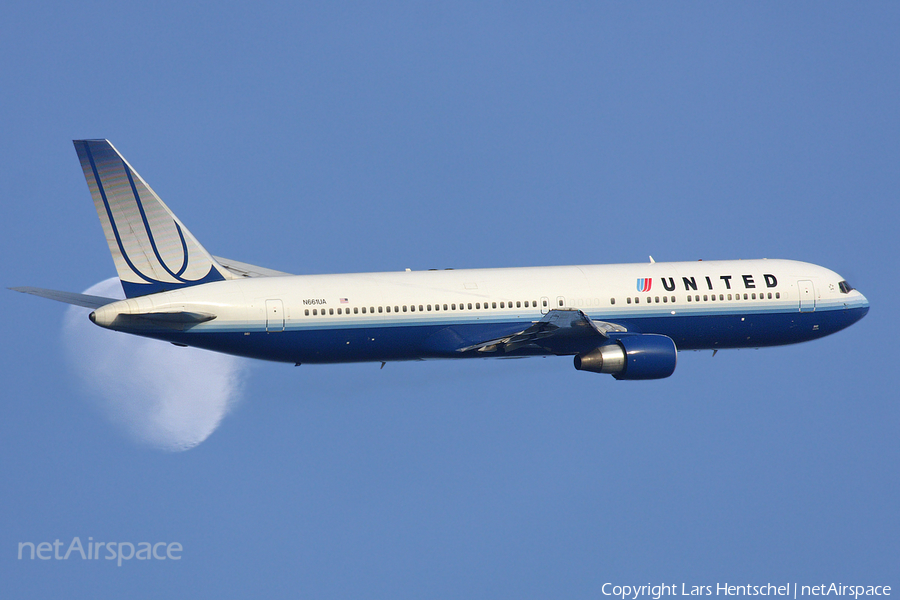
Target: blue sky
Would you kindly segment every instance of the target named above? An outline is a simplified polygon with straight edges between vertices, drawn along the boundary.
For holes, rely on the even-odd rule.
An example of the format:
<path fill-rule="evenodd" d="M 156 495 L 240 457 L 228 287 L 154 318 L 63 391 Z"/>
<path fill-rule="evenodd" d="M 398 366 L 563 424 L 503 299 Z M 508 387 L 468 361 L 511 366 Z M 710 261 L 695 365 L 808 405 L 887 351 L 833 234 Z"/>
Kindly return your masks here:
<path fill-rule="evenodd" d="M 423 598 L 599 598 L 603 584 L 833 583 L 900 586 L 900 459 L 896 323 L 900 134 L 900 7 L 891 3 L 622 3 L 456 3 L 450 6 L 404 3 L 90 3 L 16 2 L 5 8 L 0 50 L 2 232 L 3 286 L 32 285 L 79 292 L 116 274 L 70 140 L 108 137 L 212 253 L 295 273 L 482 267 L 767 257 L 806 260 L 838 271 L 869 298 L 873 309 L 858 325 L 812 344 L 761 350 L 683 353 L 673 378 L 631 383 L 573 370 L 570 358 L 305 367 L 246 362 L 238 402 L 208 439 L 186 452 L 167 452 L 140 444 L 107 418 L 66 349 L 64 305 L 9 292 L 0 294 L 5 319 L 0 439 L 0 576 L 6 597 L 186 597 Z M 75 538 L 126 542 L 180 542 L 181 561 L 17 561 L 17 544 Z"/>

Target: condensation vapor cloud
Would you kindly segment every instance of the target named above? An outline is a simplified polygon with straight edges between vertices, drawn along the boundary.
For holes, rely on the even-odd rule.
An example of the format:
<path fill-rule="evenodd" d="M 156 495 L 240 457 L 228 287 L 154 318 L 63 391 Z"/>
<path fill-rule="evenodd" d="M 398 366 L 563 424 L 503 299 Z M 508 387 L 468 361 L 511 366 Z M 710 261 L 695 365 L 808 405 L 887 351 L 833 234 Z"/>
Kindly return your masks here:
<path fill-rule="evenodd" d="M 198 445 L 212 433 L 239 399 L 248 363 L 243 359 L 193 348 L 180 348 L 167 343 L 103 329 L 92 324 L 88 318 L 90 310 L 72 305 L 65 315 L 63 333 L 68 358 L 75 373 L 84 383 L 98 408 L 113 424 L 138 443 L 170 451 L 183 451 Z M 119 299 L 124 298 L 118 278 L 111 278 L 89 288 L 83 293 Z"/>

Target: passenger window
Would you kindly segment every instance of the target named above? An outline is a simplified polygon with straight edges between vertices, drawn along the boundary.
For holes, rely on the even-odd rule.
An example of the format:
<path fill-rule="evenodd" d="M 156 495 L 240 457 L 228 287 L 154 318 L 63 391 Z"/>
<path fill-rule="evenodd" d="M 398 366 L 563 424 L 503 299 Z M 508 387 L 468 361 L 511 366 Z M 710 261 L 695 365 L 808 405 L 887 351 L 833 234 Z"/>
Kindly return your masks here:
<path fill-rule="evenodd" d="M 389 306 L 386 307 L 386 312 L 389 313 L 391 312 L 391 307 Z"/>
<path fill-rule="evenodd" d="M 394 307 L 394 312 L 399 312 L 399 307 L 397 306 Z"/>
<path fill-rule="evenodd" d="M 780 299 L 780 292 L 776 292 L 775 294 L 775 298 L 778 299 Z"/>
<path fill-rule="evenodd" d="M 495 302 L 492 303 L 492 308 L 496 309 L 497 307 L 497 303 Z"/>
<path fill-rule="evenodd" d="M 627 305 L 632 303 L 632 299 L 633 298 L 629 297 L 626 300 Z"/>
<path fill-rule="evenodd" d="M 665 297 L 663 297 L 663 302 L 666 303 L 668 302 L 668 297 L 663 296 Z"/>
<path fill-rule="evenodd" d="M 615 298 L 610 298 L 610 304 L 613 305 L 615 304 Z"/>
<path fill-rule="evenodd" d="M 423 310 L 423 305 L 419 305 L 418 308 L 418 309 L 421 313 Z"/>
<path fill-rule="evenodd" d="M 472 303 L 468 303 L 467 306 L 467 307 L 470 311 L 473 307 Z"/>
<path fill-rule="evenodd" d="M 309 309 L 306 309 L 305 312 L 305 316 L 309 316 L 310 312 Z"/>
<path fill-rule="evenodd" d="M 312 313 L 315 317 L 317 314 L 317 309 L 313 309 L 313 313 Z"/>
<path fill-rule="evenodd" d="M 402 307 L 402 311 L 405 312 L 407 312 L 407 305 L 403 305 Z"/>
<path fill-rule="evenodd" d="M 334 309 L 329 309 L 329 314 L 332 315 L 334 314 Z"/>
<path fill-rule="evenodd" d="M 448 310 L 448 305 L 446 304 L 443 305 L 443 310 Z"/>

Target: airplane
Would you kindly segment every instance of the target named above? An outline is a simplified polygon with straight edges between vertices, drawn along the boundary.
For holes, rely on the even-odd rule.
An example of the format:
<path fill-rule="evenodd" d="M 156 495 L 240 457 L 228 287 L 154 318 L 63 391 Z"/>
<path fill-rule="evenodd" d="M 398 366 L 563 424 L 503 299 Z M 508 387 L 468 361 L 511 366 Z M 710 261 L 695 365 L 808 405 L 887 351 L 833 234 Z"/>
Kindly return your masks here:
<path fill-rule="evenodd" d="M 867 314 L 869 301 L 836 273 L 814 264 L 789 260 L 744 260 L 661 262 L 572 266 L 411 271 L 351 274 L 295 275 L 210 255 L 107 139 L 73 141 L 126 297 L 122 300 L 30 287 L 10 289 L 92 309 L 90 321 L 107 329 L 245 357 L 297 364 L 368 362 L 489 357 L 572 356 L 577 370 L 610 374 L 618 380 L 661 379 L 675 372 L 678 351 L 768 347 L 814 340 L 846 328 Z"/>

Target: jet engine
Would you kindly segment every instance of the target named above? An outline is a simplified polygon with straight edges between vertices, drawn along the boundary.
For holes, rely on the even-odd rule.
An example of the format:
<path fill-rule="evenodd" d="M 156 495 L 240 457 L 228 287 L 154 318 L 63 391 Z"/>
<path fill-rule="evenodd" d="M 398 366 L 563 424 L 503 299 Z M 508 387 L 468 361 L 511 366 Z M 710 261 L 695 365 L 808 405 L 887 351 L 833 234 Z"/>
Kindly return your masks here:
<path fill-rule="evenodd" d="M 617 380 L 641 380 L 666 378 L 674 372 L 677 360 L 677 351 L 674 341 L 667 336 L 651 334 L 623 335 L 589 352 L 574 356 L 574 365 L 577 370 L 612 374 Z"/>

